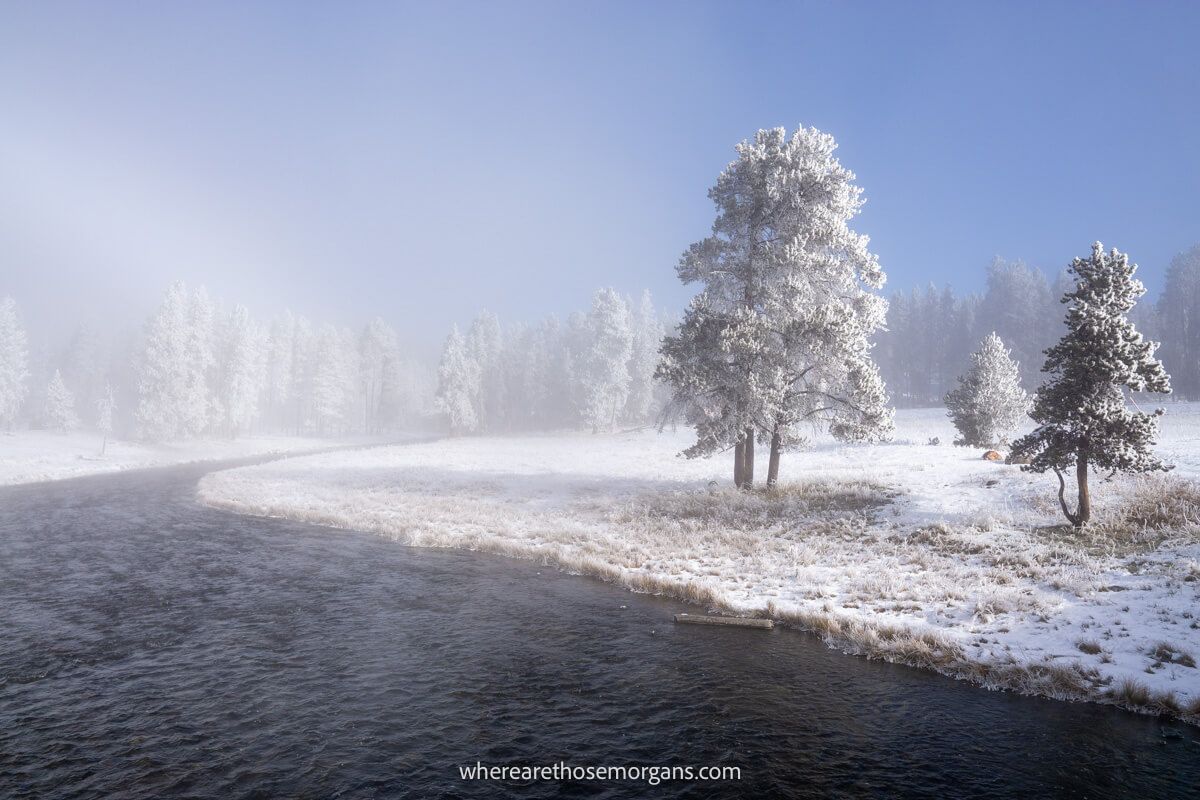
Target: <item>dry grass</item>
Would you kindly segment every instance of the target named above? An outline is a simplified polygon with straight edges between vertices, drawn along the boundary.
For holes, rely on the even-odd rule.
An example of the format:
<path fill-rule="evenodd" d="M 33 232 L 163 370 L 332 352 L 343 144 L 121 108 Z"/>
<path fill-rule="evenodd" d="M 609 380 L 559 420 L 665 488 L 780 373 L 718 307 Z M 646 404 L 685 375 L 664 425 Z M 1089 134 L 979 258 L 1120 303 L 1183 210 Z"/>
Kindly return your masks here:
<path fill-rule="evenodd" d="M 897 493 L 882 484 L 862 479 L 815 479 L 810 481 L 794 482 L 748 492 L 729 487 L 697 491 L 665 491 L 645 493 L 637 496 L 615 514 L 613 522 L 628 523 L 647 519 L 697 523 L 707 528 L 716 527 L 739 530 L 764 530 L 795 522 L 834 515 L 868 520 L 871 514 L 891 502 Z"/>
<path fill-rule="evenodd" d="M 1111 542 L 1146 547 L 1155 547 L 1169 539 L 1185 538 L 1200 541 L 1200 483 L 1171 475 L 1154 474 L 1132 477 L 1123 482 L 1122 491 L 1099 505 L 1086 531 L 1090 538 L 1102 538 Z"/>
<path fill-rule="evenodd" d="M 1110 690 L 1110 697 L 1120 705 L 1127 707 L 1138 708 L 1149 706 L 1151 695 L 1149 689 L 1142 683 L 1132 678 L 1124 678 Z"/>
<path fill-rule="evenodd" d="M 1175 664 L 1192 668 L 1196 668 L 1196 662 L 1193 656 L 1168 642 L 1159 642 L 1151 648 L 1148 654 L 1157 662 Z"/>
<path fill-rule="evenodd" d="M 1099 655 L 1102 651 L 1100 644 L 1093 640 L 1081 640 L 1076 643 L 1077 649 L 1086 654 L 1093 655 Z"/>

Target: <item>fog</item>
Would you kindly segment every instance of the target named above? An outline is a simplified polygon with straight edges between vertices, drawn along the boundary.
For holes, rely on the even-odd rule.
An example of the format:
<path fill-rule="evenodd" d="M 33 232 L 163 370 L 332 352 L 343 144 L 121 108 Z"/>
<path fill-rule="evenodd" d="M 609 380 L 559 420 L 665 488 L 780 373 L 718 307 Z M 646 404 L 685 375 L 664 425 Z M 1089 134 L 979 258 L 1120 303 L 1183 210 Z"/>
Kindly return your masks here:
<path fill-rule="evenodd" d="M 705 193 L 740 141 L 762 126 L 812 124 L 835 135 L 868 200 L 859 222 L 889 274 L 889 290 L 950 283 L 961 292 L 979 290 L 992 257 L 1018 258 L 1054 274 L 1098 237 L 1129 251 L 1156 290 L 1171 257 L 1195 242 L 1200 161 L 1191 139 L 1196 126 L 1196 57 L 1186 38 L 1195 8 L 1180 7 L 1176 24 L 1119 7 L 1081 20 L 1061 9 L 1015 19 L 985 10 L 933 5 L 927 9 L 783 7 L 748 15 L 722 6 L 618 5 L 600 11 L 539 3 L 512 10 L 471 3 L 451 8 L 402 4 L 344 9 L 238 4 L 151 8 L 130 4 L 14 4 L 4 7 L 0 36 L 0 291 L 18 300 L 31 331 L 61 341 L 80 317 L 102 326 L 141 320 L 174 279 L 206 285 L 212 295 L 268 317 L 287 309 L 351 326 L 381 315 L 422 353 L 435 352 L 452 321 L 464 324 L 484 306 L 510 321 L 583 307 L 601 285 L 632 295 L 648 287 L 662 307 L 681 310 L 692 292 L 676 282 L 672 268 L 685 246 L 706 234 L 713 214 Z M 1122 58 L 1076 58 L 1077 49 L 1097 40 L 1121 41 Z"/>

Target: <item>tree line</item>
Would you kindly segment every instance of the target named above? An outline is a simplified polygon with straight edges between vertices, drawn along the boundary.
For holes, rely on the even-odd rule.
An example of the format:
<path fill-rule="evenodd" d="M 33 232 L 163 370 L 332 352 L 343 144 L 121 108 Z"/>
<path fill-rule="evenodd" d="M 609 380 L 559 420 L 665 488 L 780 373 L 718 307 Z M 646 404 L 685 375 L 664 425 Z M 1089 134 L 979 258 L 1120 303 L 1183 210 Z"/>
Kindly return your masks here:
<path fill-rule="evenodd" d="M 573 428 L 607 431 L 622 425 L 643 425 L 655 419 L 665 399 L 665 390 L 653 380 L 666 324 L 654 307 L 648 290 L 636 302 L 606 287 L 595 292 L 590 310 L 573 312 L 563 321 L 552 315 L 533 325 L 517 323 L 504 328 L 494 314 L 486 311 L 477 316 L 464 334 L 455 325 L 445 342 L 438 369 L 436 401 L 453 434 L 488 433 Z"/>
<path fill-rule="evenodd" d="M 249 433 L 284 433 L 301 435 L 378 434 L 409 426 L 431 412 L 432 376 L 426 365 L 405 353 L 393 328 L 377 318 L 357 332 L 286 312 L 267 323 L 255 319 L 243 305 L 219 309 L 203 287 L 192 289 L 176 281 L 140 331 L 105 339 L 86 326 L 79 326 L 62 352 L 51 353 L 44 346 L 31 351 L 15 303 L 9 298 L 0 301 L 0 426 L 10 429 L 20 420 L 34 427 L 68 430 L 81 427 L 151 442 L 206 435 L 234 437 Z"/>
<path fill-rule="evenodd" d="M 1019 365 L 1021 386 L 1028 391 L 1036 389 L 1044 352 L 1063 335 L 1062 297 L 1076 285 L 1070 273 L 1064 269 L 1051 282 L 1042 271 L 1020 262 L 996 258 L 987 268 L 985 290 L 980 294 L 957 295 L 950 286 L 939 289 L 933 286 L 890 295 L 886 329 L 877 334 L 875 355 L 893 403 L 899 407 L 927 407 L 939 404 L 970 364 L 971 353 L 992 332 L 999 336 Z M 1200 244 L 1173 258 L 1157 301 L 1138 303 L 1129 316 L 1146 338 L 1162 342 L 1158 355 L 1171 372 L 1177 397 L 1200 401 L 1200 289 Z"/>

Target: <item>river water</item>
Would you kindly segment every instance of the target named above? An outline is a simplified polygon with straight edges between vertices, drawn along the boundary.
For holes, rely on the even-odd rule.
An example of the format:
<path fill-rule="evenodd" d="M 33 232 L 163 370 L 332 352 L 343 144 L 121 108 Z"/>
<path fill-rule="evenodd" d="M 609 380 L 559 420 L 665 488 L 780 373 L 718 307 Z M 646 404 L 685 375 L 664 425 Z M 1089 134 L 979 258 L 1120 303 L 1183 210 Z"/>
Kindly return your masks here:
<path fill-rule="evenodd" d="M 676 626 L 669 621 L 683 606 L 532 564 L 472 553 L 411 549 L 369 534 L 327 530 L 287 521 L 242 518 L 196 505 L 195 483 L 212 466 L 187 466 L 0 489 L 0 798 L 159 797 L 1170 797 L 1199 796 L 1200 730 L 1107 708 L 989 692 L 921 671 L 843 656 L 803 633 Z M 659 782 L 463 781 L 459 766 L 484 765 L 737 766 L 741 780 Z"/>

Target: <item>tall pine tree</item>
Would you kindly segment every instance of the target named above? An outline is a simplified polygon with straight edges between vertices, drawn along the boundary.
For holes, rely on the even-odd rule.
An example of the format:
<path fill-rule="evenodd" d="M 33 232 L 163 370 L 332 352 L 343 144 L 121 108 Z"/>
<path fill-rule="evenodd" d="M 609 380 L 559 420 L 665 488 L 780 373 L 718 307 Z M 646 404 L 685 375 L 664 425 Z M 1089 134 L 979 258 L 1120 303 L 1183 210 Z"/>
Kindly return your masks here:
<path fill-rule="evenodd" d="M 1069 521 L 1078 528 L 1090 521 L 1091 505 L 1088 477 L 1090 467 L 1113 472 L 1145 472 L 1170 469 L 1152 454 L 1161 408 L 1150 415 L 1127 407 L 1123 390 L 1170 393 L 1170 378 L 1154 355 L 1158 344 L 1145 340 L 1126 317 L 1146 288 L 1134 277 L 1137 267 L 1115 249 L 1106 254 L 1098 241 L 1089 258 L 1076 258 L 1068 268 L 1076 284 L 1061 300 L 1068 305 L 1066 335 L 1048 351 L 1043 371 L 1050 376 L 1037 393 L 1032 414 L 1039 427 L 1013 445 L 1013 457 L 1031 459 L 1023 469 L 1036 472 L 1054 471 L 1059 480 L 1059 503 Z M 1074 512 L 1066 503 L 1063 471 L 1075 466 L 1078 502 Z"/>
<path fill-rule="evenodd" d="M 689 307 L 678 334 L 665 339 L 660 375 L 674 386 L 676 403 L 687 407 L 697 427 L 697 443 L 684 452 L 691 458 L 733 448 L 735 485 L 753 487 L 755 438 L 771 443 L 768 484 L 777 480 L 781 449 L 797 441 L 801 425 L 823 426 L 839 438 L 860 440 L 882 438 L 891 431 L 891 416 L 881 378 L 871 356 L 870 337 L 883 326 L 887 302 L 872 291 L 881 288 L 886 278 L 865 237 L 848 226 L 864 202 L 853 174 L 837 161 L 833 136 L 803 126 L 789 137 L 783 128 L 763 130 L 737 146 L 738 157 L 726 168 L 709 194 L 718 209 L 711 236 L 695 244 L 682 257 L 676 271 L 684 283 L 700 282 L 704 289 Z"/>

